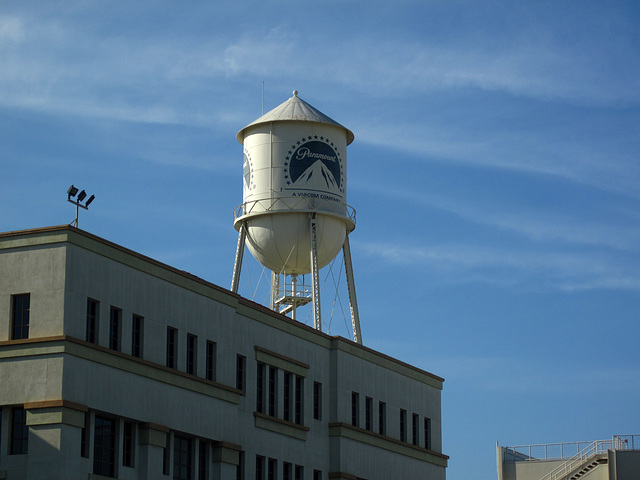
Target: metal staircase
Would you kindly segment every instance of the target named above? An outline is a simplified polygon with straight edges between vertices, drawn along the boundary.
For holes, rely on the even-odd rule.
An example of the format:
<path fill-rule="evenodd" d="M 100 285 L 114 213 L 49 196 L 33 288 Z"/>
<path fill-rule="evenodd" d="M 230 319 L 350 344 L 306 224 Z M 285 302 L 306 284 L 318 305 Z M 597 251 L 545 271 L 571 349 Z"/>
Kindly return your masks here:
<path fill-rule="evenodd" d="M 525 467 L 522 471 L 522 478 L 545 480 L 588 480 L 590 473 L 600 468 L 607 468 L 611 451 L 640 451 L 640 435 L 614 435 L 611 439 L 586 442 L 558 443 L 513 446 L 501 447 L 497 445 L 500 454 L 498 468 L 498 478 L 517 478 L 516 469 L 509 469 L 510 473 L 505 476 L 504 466 L 508 464 L 523 463 L 532 463 L 532 468 Z M 543 467 L 540 462 L 554 462 L 547 467 L 554 469 L 540 478 Z"/>
<path fill-rule="evenodd" d="M 627 449 L 626 441 L 615 435 L 611 440 L 595 441 L 590 444 L 575 455 L 546 475 L 539 480 L 577 480 L 586 475 L 599 466 L 608 463 L 608 450 L 623 450 Z"/>
<path fill-rule="evenodd" d="M 573 473 L 569 478 L 571 480 L 576 480 L 589 473 L 600 465 L 606 465 L 608 462 L 608 456 L 605 454 L 599 454 L 590 459 L 586 462 Z"/>

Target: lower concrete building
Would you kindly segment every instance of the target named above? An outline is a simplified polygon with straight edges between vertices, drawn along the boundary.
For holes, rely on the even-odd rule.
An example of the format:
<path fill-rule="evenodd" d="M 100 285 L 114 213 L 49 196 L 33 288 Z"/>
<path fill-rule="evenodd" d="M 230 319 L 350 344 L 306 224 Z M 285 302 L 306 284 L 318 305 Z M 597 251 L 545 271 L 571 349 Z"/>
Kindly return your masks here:
<path fill-rule="evenodd" d="M 224 480 L 417 479 L 444 480 L 448 458 L 442 451 L 441 394 L 444 379 L 344 338 L 328 335 L 287 318 L 220 287 L 68 225 L 0 234 L 0 479 L 132 479 Z"/>
<path fill-rule="evenodd" d="M 497 446 L 498 480 L 640 480 L 640 435 L 617 435 L 607 440 L 582 442 L 530 445 L 509 447 Z"/>

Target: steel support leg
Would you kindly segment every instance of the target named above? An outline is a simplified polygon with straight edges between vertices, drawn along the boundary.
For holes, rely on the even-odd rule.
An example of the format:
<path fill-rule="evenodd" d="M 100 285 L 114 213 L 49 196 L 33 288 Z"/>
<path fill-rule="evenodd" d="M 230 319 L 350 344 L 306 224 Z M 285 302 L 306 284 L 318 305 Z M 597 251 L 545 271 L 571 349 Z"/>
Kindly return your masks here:
<path fill-rule="evenodd" d="M 240 226 L 238 241 L 235 260 L 232 280 L 231 289 L 232 292 L 237 293 L 238 289 L 241 268 L 243 259 L 246 235 L 246 229 L 244 221 Z"/>
<path fill-rule="evenodd" d="M 291 316 L 292 320 L 297 320 L 297 306 L 298 306 L 296 301 L 297 299 L 297 274 L 292 274 L 291 276 L 291 280 L 292 290 L 291 294 L 293 298 L 291 313 Z"/>
<path fill-rule="evenodd" d="M 317 258 L 317 232 L 316 213 L 310 213 L 310 259 L 311 267 L 312 289 L 313 294 L 312 298 L 314 317 L 314 328 L 321 330 L 320 298 L 318 265 Z"/>
<path fill-rule="evenodd" d="M 276 311 L 280 310 L 277 307 L 276 302 L 278 298 L 280 287 L 280 275 L 272 270 L 271 291 L 271 309 Z"/>
<path fill-rule="evenodd" d="M 349 240 L 347 234 L 343 246 L 343 252 L 345 264 L 345 273 L 347 282 L 353 331 L 354 338 L 354 342 L 362 345 L 362 340 L 356 294 L 350 249 Z"/>

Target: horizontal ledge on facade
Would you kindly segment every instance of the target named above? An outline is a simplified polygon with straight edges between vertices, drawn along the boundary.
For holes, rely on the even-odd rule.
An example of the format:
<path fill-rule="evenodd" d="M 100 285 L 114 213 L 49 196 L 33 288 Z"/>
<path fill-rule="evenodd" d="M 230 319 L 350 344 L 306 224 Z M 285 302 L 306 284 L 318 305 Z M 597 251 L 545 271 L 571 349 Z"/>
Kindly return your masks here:
<path fill-rule="evenodd" d="M 37 343 L 53 342 L 66 340 L 68 337 L 64 335 L 58 335 L 52 336 L 41 337 L 22 339 L 12 340 L 8 340 L 0 341 L 0 347 L 7 346 L 12 346 L 27 345 Z"/>
<path fill-rule="evenodd" d="M 254 412 L 255 427 L 264 429 L 300 440 L 306 441 L 307 432 L 311 429 L 309 427 L 297 424 L 258 412 Z"/>
<path fill-rule="evenodd" d="M 242 446 L 231 442 L 225 441 L 213 441 L 212 443 L 212 447 L 215 448 L 223 448 L 233 450 L 240 452 L 242 451 Z"/>
<path fill-rule="evenodd" d="M 358 476 L 350 474 L 343 472 L 330 472 L 329 471 L 328 478 L 334 480 L 358 480 Z"/>
<path fill-rule="evenodd" d="M 236 388 L 196 376 L 152 362 L 110 349 L 106 347 L 65 335 L 60 336 L 46 337 L 0 342 L 0 347 L 19 347 L 18 351 L 0 351 L 0 358 L 8 358 L 60 354 L 67 354 L 90 361 L 94 361 L 106 366 L 138 375 L 177 387 L 182 388 L 235 404 L 239 404 L 242 392 Z"/>
<path fill-rule="evenodd" d="M 161 432 L 168 433 L 170 432 L 170 428 L 167 426 L 159 424 L 152 422 L 145 422 L 140 425 L 140 427 L 144 429 L 153 430 Z"/>
<path fill-rule="evenodd" d="M 70 342 L 100 351 L 107 354 L 111 355 L 142 365 L 146 366 L 181 377 L 214 387 L 240 396 L 243 392 L 233 387 L 180 371 L 176 369 L 167 367 L 163 365 L 143 359 L 126 354 L 122 352 L 110 349 L 106 347 L 65 335 L 64 339 Z M 237 402 L 232 403 L 239 403 L 239 397 Z"/>
<path fill-rule="evenodd" d="M 307 372 L 310 367 L 308 364 L 258 346 L 254 346 L 257 361 L 260 362 L 265 363 L 296 374 L 305 377 L 307 376 Z"/>
<path fill-rule="evenodd" d="M 242 446 L 226 441 L 214 441 L 212 444 L 212 461 L 214 462 L 227 463 L 233 465 L 240 465 L 240 453 L 242 450 Z"/>
<path fill-rule="evenodd" d="M 448 462 L 449 457 L 441 453 L 417 446 L 383 435 L 344 423 L 340 422 L 329 423 L 329 436 L 346 438 L 414 458 L 434 464 L 439 466 L 446 467 Z"/>
<path fill-rule="evenodd" d="M 62 407 L 83 412 L 88 412 L 89 409 L 88 406 L 74 402 L 62 399 L 55 400 L 48 400 L 42 401 L 28 402 L 23 405 L 26 410 L 42 409 L 49 408 Z"/>
<path fill-rule="evenodd" d="M 85 415 L 89 407 L 77 403 L 63 400 L 51 400 L 47 401 L 28 402 L 23 405 L 27 413 L 26 424 L 33 427 L 47 425 L 63 424 L 81 428 L 85 427 Z"/>
<path fill-rule="evenodd" d="M 140 424 L 140 430 L 139 443 L 142 445 L 151 445 L 163 448 L 167 447 L 167 440 L 170 429 L 169 427 L 151 422 L 145 422 Z"/>

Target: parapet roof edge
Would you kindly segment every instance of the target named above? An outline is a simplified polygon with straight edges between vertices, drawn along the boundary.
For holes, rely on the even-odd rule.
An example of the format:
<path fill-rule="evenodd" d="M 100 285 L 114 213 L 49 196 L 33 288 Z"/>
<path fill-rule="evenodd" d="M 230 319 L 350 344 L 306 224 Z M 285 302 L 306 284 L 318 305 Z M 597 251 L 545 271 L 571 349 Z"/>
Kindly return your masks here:
<path fill-rule="evenodd" d="M 392 363 L 441 383 L 445 381 L 443 378 L 371 348 L 355 342 L 339 335 L 329 335 L 312 327 L 291 319 L 286 316 L 222 287 L 183 270 L 181 270 L 81 229 L 68 225 L 53 226 L 5 232 L 0 232 L 0 240 L 16 237 L 40 237 L 50 234 L 66 234 L 66 239 L 53 239 L 53 241 L 43 243 L 61 243 L 66 241 L 82 248 L 89 248 L 86 244 L 71 237 L 76 235 L 110 248 L 148 263 L 193 282 L 216 291 L 251 309 L 283 322 L 295 328 L 323 339 L 327 348 L 341 350 L 354 354 L 354 349 L 366 354 L 375 356 L 383 361 Z M 0 243 L 0 250 L 28 246 L 33 246 L 37 244 L 19 245 L 4 247 Z M 103 254 L 94 247 L 93 252 L 99 254 Z M 230 306 L 234 302 L 227 302 Z"/>

